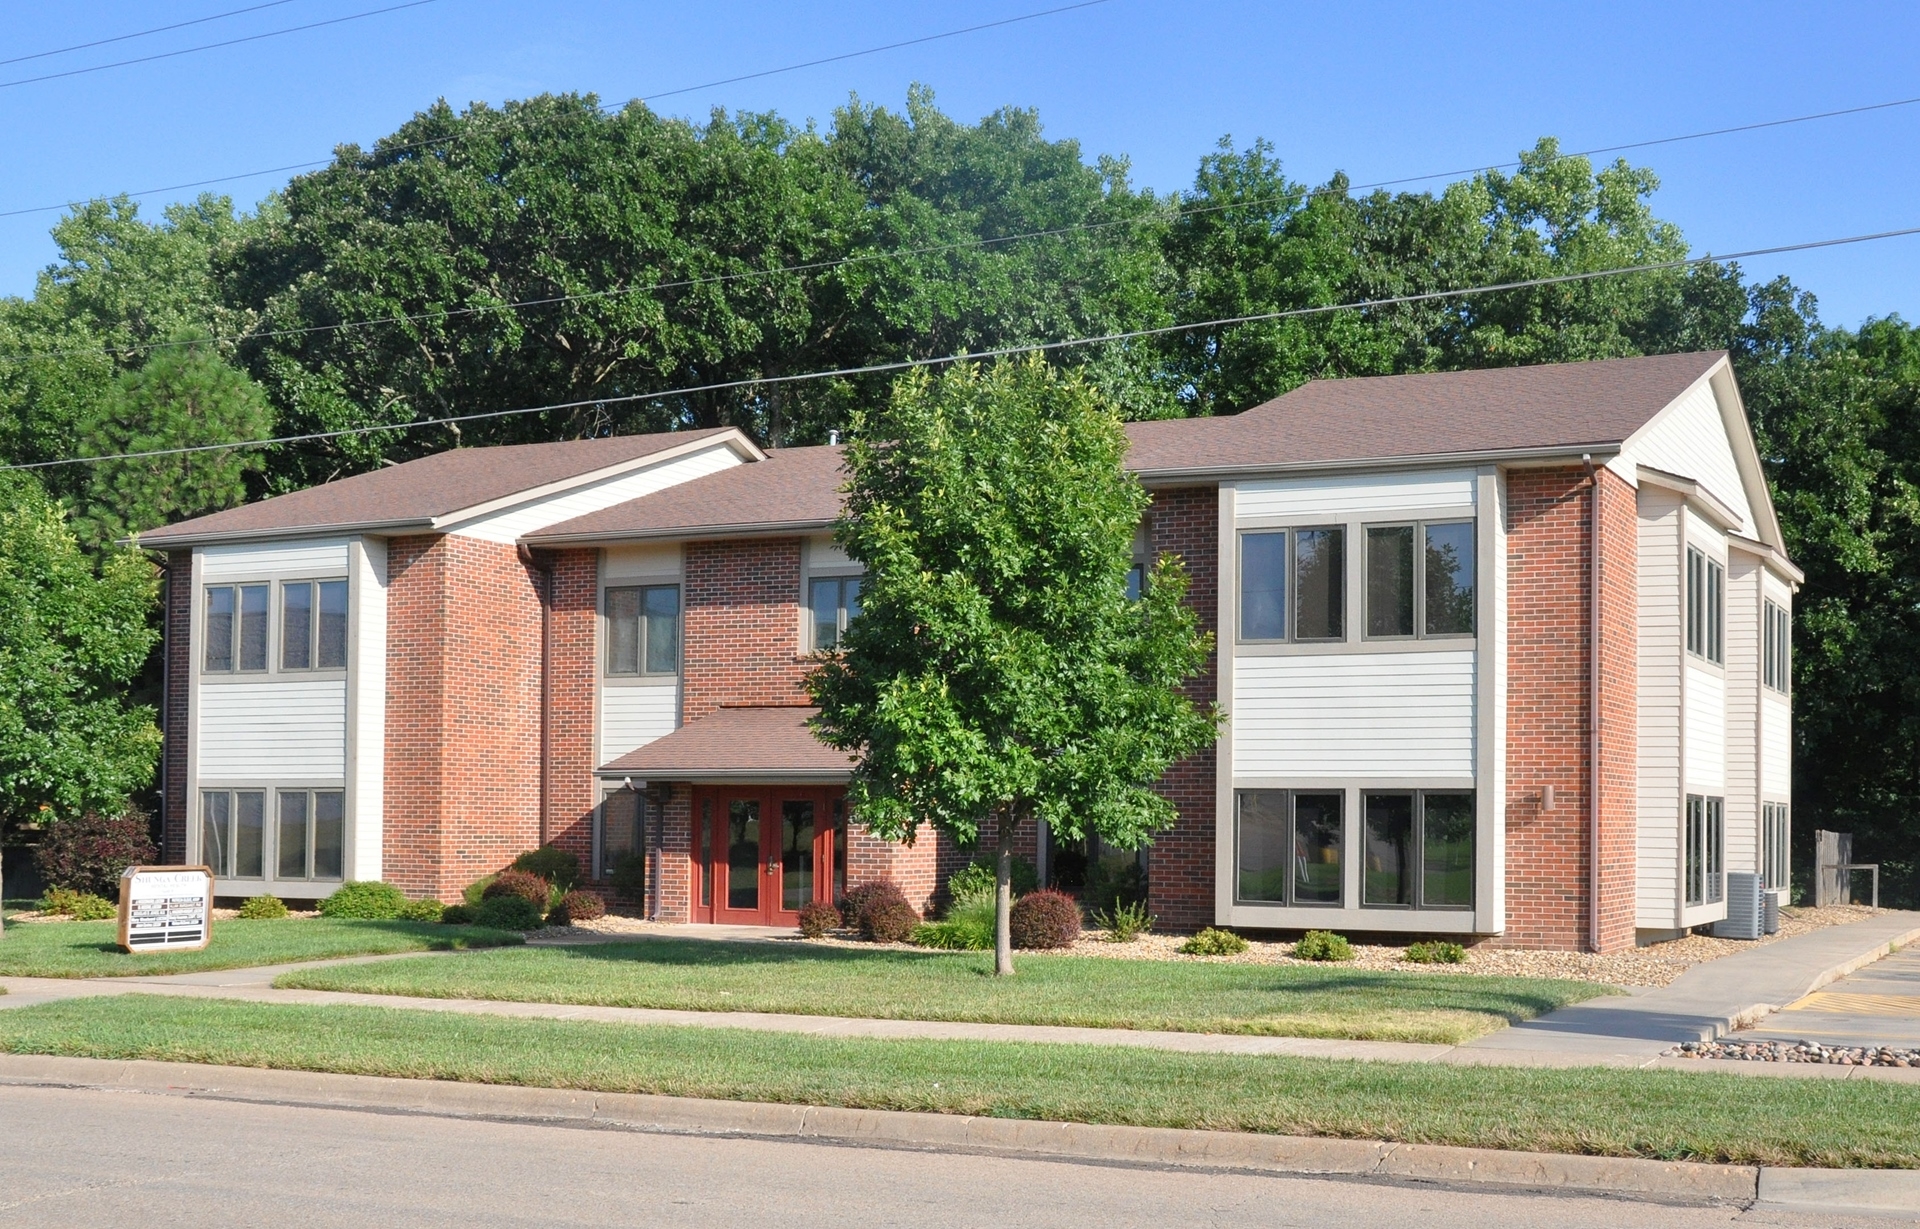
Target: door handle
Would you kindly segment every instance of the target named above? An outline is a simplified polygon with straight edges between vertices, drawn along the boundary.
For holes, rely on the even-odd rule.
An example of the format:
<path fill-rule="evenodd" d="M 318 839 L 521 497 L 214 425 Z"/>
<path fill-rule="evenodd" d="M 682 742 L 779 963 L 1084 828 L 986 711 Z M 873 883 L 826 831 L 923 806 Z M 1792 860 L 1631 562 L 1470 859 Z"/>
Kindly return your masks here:
<path fill-rule="evenodd" d="M 778 861 L 773 858 L 768 858 L 766 865 L 766 873 L 771 876 L 778 874 Z"/>

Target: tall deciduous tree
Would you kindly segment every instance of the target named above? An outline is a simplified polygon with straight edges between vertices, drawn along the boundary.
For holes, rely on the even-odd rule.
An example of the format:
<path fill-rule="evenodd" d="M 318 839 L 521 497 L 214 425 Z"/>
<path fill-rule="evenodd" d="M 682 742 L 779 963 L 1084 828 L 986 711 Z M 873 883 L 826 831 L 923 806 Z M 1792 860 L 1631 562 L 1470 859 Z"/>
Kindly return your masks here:
<path fill-rule="evenodd" d="M 850 810 L 879 837 L 909 841 L 929 822 L 966 846 L 990 838 L 997 852 L 996 969 L 1012 973 L 1008 925 L 1012 856 L 1017 833 L 1037 822 L 1067 841 L 1094 833 L 1113 845 L 1136 848 L 1175 820 L 1172 806 L 1152 788 L 1171 763 L 1212 741 L 1216 718 L 1184 695 L 1180 685 L 1202 669 L 1212 644 L 1183 600 L 1188 581 L 1174 556 L 1157 560 L 1141 599 L 1126 596 L 1134 539 L 1148 496 L 1123 466 L 1127 443 L 1119 418 L 1080 375 L 1058 373 L 1036 360 L 904 377 L 882 408 L 855 418 L 845 513 L 835 535 L 849 555 L 866 565 L 861 616 L 809 679 L 823 739 L 860 756 L 849 792 Z"/>

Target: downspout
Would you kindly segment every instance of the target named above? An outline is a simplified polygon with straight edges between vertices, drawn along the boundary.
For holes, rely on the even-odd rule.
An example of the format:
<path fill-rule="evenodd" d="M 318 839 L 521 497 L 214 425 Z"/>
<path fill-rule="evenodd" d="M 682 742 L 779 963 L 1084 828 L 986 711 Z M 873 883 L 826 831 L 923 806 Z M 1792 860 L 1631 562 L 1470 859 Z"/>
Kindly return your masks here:
<path fill-rule="evenodd" d="M 549 797 L 551 666 L 551 615 L 554 574 L 550 555 L 544 563 L 530 548 L 521 543 L 518 548 L 519 559 L 529 570 L 539 574 L 538 590 L 541 608 L 540 687 L 539 721 L 540 725 L 538 789 L 539 815 L 539 844 L 542 848 L 549 843 L 550 813 Z"/>
<path fill-rule="evenodd" d="M 1601 777 L 1601 584 L 1602 578 L 1598 472 L 1590 454 L 1583 454 L 1582 460 L 1589 486 L 1590 575 L 1589 580 L 1589 771 L 1588 794 L 1589 825 L 1588 842 L 1589 866 L 1589 947 L 1596 953 L 1601 950 Z"/>

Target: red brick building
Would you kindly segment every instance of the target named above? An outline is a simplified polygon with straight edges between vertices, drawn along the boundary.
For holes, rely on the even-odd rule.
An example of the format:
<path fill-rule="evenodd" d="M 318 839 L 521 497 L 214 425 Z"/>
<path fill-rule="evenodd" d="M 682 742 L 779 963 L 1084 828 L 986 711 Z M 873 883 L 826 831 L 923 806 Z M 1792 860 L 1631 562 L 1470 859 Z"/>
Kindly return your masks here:
<path fill-rule="evenodd" d="M 1521 946 L 1610 950 L 1728 917 L 1730 891 L 1785 889 L 1791 710 L 1785 645 L 1797 571 L 1787 559 L 1726 356 L 1699 354 L 1495 371 L 1315 382 L 1233 418 L 1133 424 L 1129 465 L 1153 494 L 1140 551 L 1181 555 L 1217 652 L 1191 690 L 1227 715 L 1220 741 L 1165 777 L 1180 819 L 1142 854 L 1035 839 L 1027 853 L 1056 881 L 1138 863 L 1161 924 L 1459 937 Z M 153 531 L 141 543 L 169 558 L 164 837 L 169 858 L 213 864 L 223 894 L 317 898 L 343 880 L 381 878 L 443 900 L 541 842 L 571 849 L 603 884 L 624 867 L 630 905 L 664 921 L 793 923 L 800 905 L 885 876 L 926 906 L 968 854 L 925 830 L 910 847 L 875 841 L 844 808 L 849 763 L 808 733 L 803 676 L 859 612 L 860 567 L 832 543 L 842 478 L 837 448 L 764 449 L 722 430 L 451 452 Z"/>

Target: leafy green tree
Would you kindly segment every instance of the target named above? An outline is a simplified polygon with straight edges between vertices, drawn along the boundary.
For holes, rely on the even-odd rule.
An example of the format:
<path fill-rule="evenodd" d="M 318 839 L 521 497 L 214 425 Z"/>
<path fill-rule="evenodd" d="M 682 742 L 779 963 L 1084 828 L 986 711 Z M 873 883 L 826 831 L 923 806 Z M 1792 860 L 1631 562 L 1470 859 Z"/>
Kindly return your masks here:
<path fill-rule="evenodd" d="M 0 825 L 63 820 L 89 811 L 116 812 L 151 779 L 161 744 L 152 709 L 127 704 L 125 694 L 158 638 L 150 620 L 158 587 L 155 567 L 135 550 L 108 550 L 96 564 L 80 549 L 60 510 L 28 479 L 15 475 L 0 476 L 4 506 L 0 506 Z"/>
<path fill-rule="evenodd" d="M 997 850 L 996 971 L 1012 973 L 1008 917 L 1014 837 L 1026 824 L 1042 823 L 1065 842 L 1093 833 L 1117 847 L 1137 847 L 1174 821 L 1173 807 L 1152 788 L 1172 763 L 1213 740 L 1217 720 L 1180 690 L 1203 667 L 1212 644 L 1183 600 L 1188 581 L 1176 557 L 1157 560 L 1141 600 L 1126 597 L 1133 539 L 1148 496 L 1124 468 L 1126 441 L 1120 420 L 1084 379 L 1029 360 L 903 377 L 882 409 L 855 417 L 845 512 L 835 534 L 850 556 L 866 564 L 861 617 L 809 678 L 821 737 L 860 756 L 849 792 L 850 809 L 878 836 L 908 842 L 928 822 L 969 847 L 989 832 Z"/>

